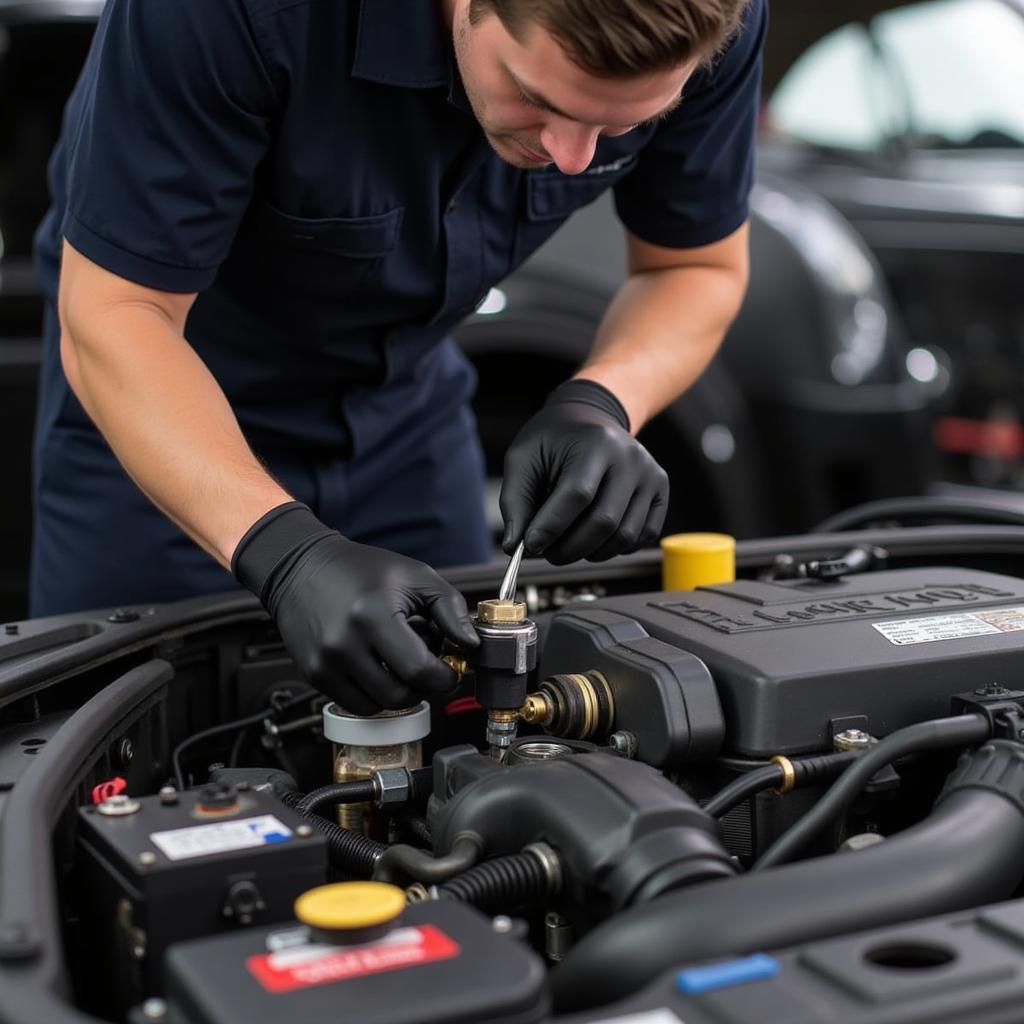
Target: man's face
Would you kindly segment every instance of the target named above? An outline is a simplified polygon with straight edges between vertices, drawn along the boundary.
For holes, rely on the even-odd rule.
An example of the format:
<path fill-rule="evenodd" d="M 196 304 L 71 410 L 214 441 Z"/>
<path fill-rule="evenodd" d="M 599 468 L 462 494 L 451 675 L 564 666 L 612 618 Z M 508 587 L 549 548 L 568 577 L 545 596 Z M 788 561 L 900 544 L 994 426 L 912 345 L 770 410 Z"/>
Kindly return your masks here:
<path fill-rule="evenodd" d="M 578 174 L 591 165 L 598 137 L 620 135 L 671 110 L 679 102 L 685 82 L 697 65 L 696 61 L 665 71 L 624 78 L 598 78 L 577 67 L 543 26 L 530 25 L 518 42 L 493 13 L 471 25 L 468 15 L 469 0 L 442 0 L 446 17 L 451 18 L 455 51 L 461 78 L 475 115 L 496 153 L 512 165 L 531 170 L 554 162 L 564 174 Z"/>

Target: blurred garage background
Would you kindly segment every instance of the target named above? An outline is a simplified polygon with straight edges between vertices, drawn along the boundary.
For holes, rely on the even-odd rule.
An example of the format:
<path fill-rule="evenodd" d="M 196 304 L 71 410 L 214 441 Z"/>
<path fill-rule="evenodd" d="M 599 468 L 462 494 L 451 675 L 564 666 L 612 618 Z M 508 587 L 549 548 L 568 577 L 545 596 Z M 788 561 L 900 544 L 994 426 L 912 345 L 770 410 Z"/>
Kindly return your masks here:
<path fill-rule="evenodd" d="M 1013 499 L 1024 471 L 1024 298 L 1024 0 L 928 0 L 887 4 L 871 0 L 775 0 L 766 61 L 760 169 L 754 199 L 752 282 L 746 304 L 719 357 L 697 386 L 648 426 L 642 438 L 673 478 L 668 530 L 715 528 L 743 537 L 805 531 L 838 510 L 870 499 L 929 492 Z M 31 237 L 47 206 L 45 165 L 58 131 L 61 110 L 86 52 L 102 0 L 0 0 L 0 433 L 4 452 L 0 517 L 0 620 L 24 616 L 30 528 L 30 452 L 39 348 L 40 302 L 30 263 Z M 490 293 L 459 334 L 481 373 L 477 409 L 496 496 L 502 453 L 522 419 L 583 360 L 604 306 L 624 271 L 623 243 L 606 196 L 580 213 L 517 273 Z"/>

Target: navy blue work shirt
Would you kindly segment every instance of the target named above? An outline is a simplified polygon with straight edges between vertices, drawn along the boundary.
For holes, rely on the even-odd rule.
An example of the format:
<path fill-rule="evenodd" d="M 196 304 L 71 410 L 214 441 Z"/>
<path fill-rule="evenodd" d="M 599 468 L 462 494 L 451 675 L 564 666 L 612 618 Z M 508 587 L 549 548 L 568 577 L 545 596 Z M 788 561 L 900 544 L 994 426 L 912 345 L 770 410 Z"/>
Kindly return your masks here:
<path fill-rule="evenodd" d="M 692 247 L 714 242 L 736 230 L 747 219 L 766 0 L 753 0 L 741 33 L 715 65 L 692 76 L 680 106 L 663 122 L 600 141 L 589 169 L 568 177 L 552 166 L 526 171 L 506 164 L 490 149 L 466 98 L 436 0 L 107 0 L 84 71 L 70 99 L 50 173 L 54 204 L 37 237 L 37 259 L 46 294 L 55 299 L 61 234 L 86 257 L 123 278 L 163 291 L 200 293 L 186 324 L 186 337 L 220 383 L 251 443 L 322 447 L 351 456 L 369 451 L 453 327 L 572 213 L 612 187 L 620 219 L 637 237 L 661 246 Z M 89 423 L 72 395 L 55 396 L 62 422 Z"/>

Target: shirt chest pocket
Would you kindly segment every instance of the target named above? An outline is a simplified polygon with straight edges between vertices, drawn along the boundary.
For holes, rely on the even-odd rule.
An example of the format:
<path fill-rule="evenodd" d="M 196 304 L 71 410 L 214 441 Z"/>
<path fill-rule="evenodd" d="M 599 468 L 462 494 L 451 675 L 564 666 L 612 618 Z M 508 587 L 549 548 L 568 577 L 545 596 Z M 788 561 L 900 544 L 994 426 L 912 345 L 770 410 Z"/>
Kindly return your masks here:
<path fill-rule="evenodd" d="M 256 236 L 261 250 L 259 258 L 266 268 L 273 267 L 278 275 L 299 291 L 315 291 L 326 288 L 334 295 L 377 280 L 387 259 L 395 250 L 399 242 L 404 209 L 400 207 L 378 214 L 355 217 L 305 218 L 285 213 L 264 201 L 253 210 L 250 233 Z"/>
<path fill-rule="evenodd" d="M 625 177 L 638 161 L 634 154 L 577 175 L 564 175 L 550 169 L 526 175 L 525 217 L 520 220 L 515 249 L 515 263 L 521 263 L 552 234 L 575 211 L 591 203 Z"/>

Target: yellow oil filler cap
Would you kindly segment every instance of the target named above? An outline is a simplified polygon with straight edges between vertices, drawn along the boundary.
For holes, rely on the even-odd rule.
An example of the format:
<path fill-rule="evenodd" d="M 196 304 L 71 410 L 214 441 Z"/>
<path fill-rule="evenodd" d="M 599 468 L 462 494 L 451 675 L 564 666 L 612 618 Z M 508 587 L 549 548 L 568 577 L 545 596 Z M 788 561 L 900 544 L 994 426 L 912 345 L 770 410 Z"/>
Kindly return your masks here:
<path fill-rule="evenodd" d="M 363 882 L 343 882 L 324 885 L 308 890 L 297 898 L 294 905 L 294 912 L 299 921 L 319 932 L 345 933 L 336 935 L 339 941 L 369 937 L 368 932 L 377 933 L 381 927 L 391 924 L 402 914 L 406 904 L 405 892 L 396 886 L 384 883 L 367 881 Z"/>
<path fill-rule="evenodd" d="M 735 538 L 729 535 L 716 533 L 682 533 L 668 536 L 662 539 L 663 565 L 662 577 L 664 590 L 677 590 L 690 589 L 701 586 L 735 581 Z"/>

